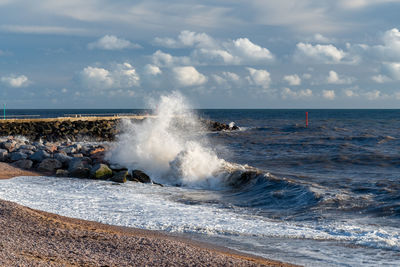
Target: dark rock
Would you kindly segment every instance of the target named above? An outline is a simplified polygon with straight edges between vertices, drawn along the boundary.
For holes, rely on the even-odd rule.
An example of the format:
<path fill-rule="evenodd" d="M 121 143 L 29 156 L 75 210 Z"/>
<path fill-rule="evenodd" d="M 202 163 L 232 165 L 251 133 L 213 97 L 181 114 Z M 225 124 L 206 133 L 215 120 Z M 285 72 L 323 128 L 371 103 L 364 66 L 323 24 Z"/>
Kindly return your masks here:
<path fill-rule="evenodd" d="M 26 159 L 29 157 L 25 154 L 21 152 L 13 152 L 11 153 L 10 154 L 10 159 L 12 162 L 21 160 Z"/>
<path fill-rule="evenodd" d="M 112 171 L 107 165 L 103 164 L 97 164 L 93 166 L 90 172 L 90 174 L 91 178 L 96 179 L 106 179 L 112 176 Z"/>
<path fill-rule="evenodd" d="M 84 158 L 73 158 L 69 163 L 68 171 L 70 176 L 72 177 L 83 178 L 89 178 L 91 168 L 92 168 L 90 159 L 86 157 L 82 157 Z"/>
<path fill-rule="evenodd" d="M 111 181 L 117 182 L 120 183 L 125 183 L 127 180 L 128 175 L 129 175 L 128 171 L 121 171 L 116 173 L 111 177 Z"/>
<path fill-rule="evenodd" d="M 5 149 L 0 149 L 0 161 L 6 161 L 8 158 L 8 151 Z"/>
<path fill-rule="evenodd" d="M 24 160 L 20 160 L 13 163 L 13 165 L 19 168 L 24 169 L 28 169 L 32 168 L 33 162 L 30 160 L 26 160 L 26 159 Z"/>
<path fill-rule="evenodd" d="M 63 164 L 67 164 L 68 162 L 72 160 L 72 157 L 68 156 L 64 151 L 64 153 L 60 152 L 61 153 L 56 153 L 54 154 L 54 158 L 58 160 Z"/>
<path fill-rule="evenodd" d="M 38 169 L 40 171 L 50 172 L 54 172 L 57 168 L 58 169 L 62 167 L 62 163 L 56 159 L 52 158 L 48 158 L 46 159 L 45 159 L 39 164 Z"/>
<path fill-rule="evenodd" d="M 68 177 L 70 176 L 68 171 L 63 169 L 58 169 L 56 172 L 56 177 Z"/>
<path fill-rule="evenodd" d="M 144 183 L 150 183 L 152 182 L 149 176 L 143 172 L 139 170 L 133 170 L 132 173 L 130 180 L 133 181 Z"/>
<path fill-rule="evenodd" d="M 1 148 L 5 149 L 9 152 L 12 152 L 15 148 L 16 142 L 14 141 L 11 140 L 1 143 Z"/>
<path fill-rule="evenodd" d="M 44 159 L 49 158 L 52 156 L 44 150 L 40 150 L 36 152 L 30 156 L 29 155 L 29 159 L 30 159 L 36 162 L 42 162 Z"/>
<path fill-rule="evenodd" d="M 20 150 L 22 149 L 27 150 L 36 151 L 36 147 L 33 145 L 27 144 L 23 144 L 25 145 L 21 145 L 19 148 Z"/>
<path fill-rule="evenodd" d="M 28 157 L 32 155 L 33 154 L 35 153 L 31 150 L 25 149 L 23 149 L 19 148 L 18 151 L 19 152 L 26 154 Z"/>

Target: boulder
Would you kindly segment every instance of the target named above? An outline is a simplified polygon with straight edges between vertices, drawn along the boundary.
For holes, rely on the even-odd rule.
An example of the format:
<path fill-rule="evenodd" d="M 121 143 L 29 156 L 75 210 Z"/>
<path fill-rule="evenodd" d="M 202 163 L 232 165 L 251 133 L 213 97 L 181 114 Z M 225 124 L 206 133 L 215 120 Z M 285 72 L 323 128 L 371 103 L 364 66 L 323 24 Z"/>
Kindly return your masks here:
<path fill-rule="evenodd" d="M 19 148 L 18 151 L 19 152 L 26 154 L 28 157 L 32 155 L 33 153 L 34 155 L 34 151 L 26 149 L 23 149 Z"/>
<path fill-rule="evenodd" d="M 112 170 L 105 164 L 97 164 L 93 166 L 90 172 L 90 174 L 91 178 L 96 179 L 106 179 L 112 176 Z"/>
<path fill-rule="evenodd" d="M 66 165 L 67 166 L 70 160 L 71 162 L 72 158 L 73 157 L 67 156 L 65 152 L 62 152 L 54 154 L 54 158 L 60 161 L 61 163 Z"/>
<path fill-rule="evenodd" d="M 28 169 L 32 168 L 33 162 L 33 161 L 25 159 L 21 160 L 20 160 L 13 163 L 13 165 L 19 168 L 24 169 Z"/>
<path fill-rule="evenodd" d="M 13 152 L 11 153 L 10 154 L 10 160 L 13 162 L 25 159 L 29 158 L 28 157 L 27 155 L 21 152 Z"/>
<path fill-rule="evenodd" d="M 29 159 L 30 159 L 36 162 L 42 162 L 44 159 L 49 158 L 51 157 L 49 153 L 48 153 L 44 150 L 40 150 L 36 152 L 29 157 Z"/>
<path fill-rule="evenodd" d="M 72 154 L 77 152 L 77 149 L 76 148 L 72 146 L 67 146 L 69 147 L 65 147 L 60 149 L 59 150 L 64 152 L 68 154 Z"/>
<path fill-rule="evenodd" d="M 35 151 L 36 151 L 36 147 L 33 145 L 27 144 L 23 144 L 25 145 L 22 145 L 18 148 L 21 149 Z"/>
<path fill-rule="evenodd" d="M 15 148 L 16 142 L 12 140 L 8 140 L 8 141 L 1 143 L 1 148 L 5 149 L 9 152 L 12 152 Z"/>
<path fill-rule="evenodd" d="M 132 173 L 130 180 L 133 181 L 143 183 L 150 183 L 152 182 L 149 176 L 143 172 L 139 170 L 133 170 Z"/>
<path fill-rule="evenodd" d="M 5 149 L 0 149 L 0 161 L 6 161 L 8 158 L 8 151 Z"/>
<path fill-rule="evenodd" d="M 52 158 L 48 158 L 46 159 L 45 159 L 39 164 L 38 169 L 40 171 L 50 172 L 54 172 L 57 168 L 58 169 L 62 167 L 62 163 L 56 159 Z"/>
<path fill-rule="evenodd" d="M 90 165 L 91 161 L 90 159 L 86 157 L 81 157 L 83 158 L 73 158 L 69 163 L 68 171 L 70 177 L 84 178 L 88 178 L 90 174 L 90 169 L 91 171 L 92 166 Z"/>
<path fill-rule="evenodd" d="M 125 183 L 127 180 L 127 176 L 128 178 L 129 172 L 127 171 L 121 171 L 116 173 L 111 177 L 111 181 L 112 181 L 120 183 Z"/>
<path fill-rule="evenodd" d="M 67 170 L 61 169 L 57 169 L 56 174 L 55 173 L 56 177 L 69 177 L 69 172 Z"/>

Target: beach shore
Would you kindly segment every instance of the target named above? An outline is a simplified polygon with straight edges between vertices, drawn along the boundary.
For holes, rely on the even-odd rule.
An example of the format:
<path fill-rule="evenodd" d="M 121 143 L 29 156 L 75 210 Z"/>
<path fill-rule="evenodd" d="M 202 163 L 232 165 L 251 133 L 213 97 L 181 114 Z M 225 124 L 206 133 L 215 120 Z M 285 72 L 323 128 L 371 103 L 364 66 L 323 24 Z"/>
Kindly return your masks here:
<path fill-rule="evenodd" d="M 241 253 L 228 249 L 165 234 L 161 232 L 114 226 L 60 216 L 28 208 L 8 201 L 0 200 L 0 266 L 137 266 L 272 266 L 294 266 L 288 264 Z M 21 170 L 5 163 L 0 163 L 0 180 L 20 176 L 38 176 L 42 173 Z"/>

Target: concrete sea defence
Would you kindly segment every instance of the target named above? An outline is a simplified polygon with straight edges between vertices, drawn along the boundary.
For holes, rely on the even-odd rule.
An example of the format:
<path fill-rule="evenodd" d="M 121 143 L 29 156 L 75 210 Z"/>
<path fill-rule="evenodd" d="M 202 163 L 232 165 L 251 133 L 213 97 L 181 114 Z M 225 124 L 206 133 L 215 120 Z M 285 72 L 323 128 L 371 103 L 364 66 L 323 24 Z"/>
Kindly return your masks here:
<path fill-rule="evenodd" d="M 70 140 L 71 141 L 85 140 L 98 141 L 113 141 L 120 130 L 118 126 L 121 122 L 121 120 L 126 119 L 134 121 L 138 123 L 145 119 L 150 119 L 154 116 L 148 115 L 133 115 L 131 116 L 99 117 L 67 117 L 44 119 L 14 119 L 0 120 L 0 136 L 23 136 L 33 141 L 43 140 L 48 141 Z M 235 126 L 231 127 L 226 124 L 203 119 L 202 122 L 210 131 L 233 130 L 239 129 Z"/>

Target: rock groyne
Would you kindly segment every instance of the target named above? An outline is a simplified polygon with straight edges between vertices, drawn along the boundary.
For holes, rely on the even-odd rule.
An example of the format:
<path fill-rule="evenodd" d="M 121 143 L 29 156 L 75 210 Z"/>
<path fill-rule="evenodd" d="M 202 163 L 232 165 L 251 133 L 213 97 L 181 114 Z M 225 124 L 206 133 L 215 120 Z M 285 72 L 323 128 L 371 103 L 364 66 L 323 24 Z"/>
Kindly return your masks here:
<path fill-rule="evenodd" d="M 23 136 L 32 141 L 44 140 L 49 141 L 54 141 L 67 140 L 74 141 L 81 140 L 104 141 L 113 141 L 120 130 L 118 126 L 123 119 L 132 120 L 138 123 L 145 119 L 151 119 L 153 116 L 141 116 L 114 117 L 71 117 L 48 119 L 24 119 L 0 120 L 0 136 Z M 229 125 L 208 120 L 200 120 L 210 131 L 233 130 L 239 129 L 236 126 L 230 127 Z"/>

